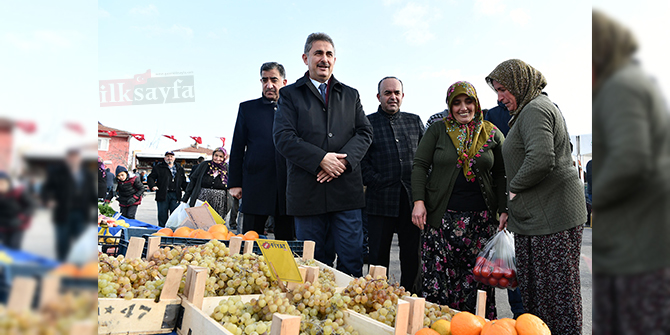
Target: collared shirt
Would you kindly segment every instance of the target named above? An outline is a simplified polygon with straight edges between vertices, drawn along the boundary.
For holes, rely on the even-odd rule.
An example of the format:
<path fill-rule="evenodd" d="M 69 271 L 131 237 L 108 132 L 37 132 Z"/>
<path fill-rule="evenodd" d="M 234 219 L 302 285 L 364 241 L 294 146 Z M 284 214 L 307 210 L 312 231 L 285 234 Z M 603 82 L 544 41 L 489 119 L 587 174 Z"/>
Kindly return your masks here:
<path fill-rule="evenodd" d="M 168 166 L 171 172 L 172 176 L 173 180 L 176 174 L 177 170 L 177 169 L 175 164 L 171 165 L 173 166 Z"/>
<path fill-rule="evenodd" d="M 327 103 L 330 78 L 325 82 L 323 83 L 321 83 L 309 77 L 310 80 L 317 90 L 317 92 L 321 93 L 319 87 L 322 84 L 326 84 L 326 91 L 325 93 L 326 101 L 323 101 Z"/>
<path fill-rule="evenodd" d="M 366 196 L 366 210 L 368 214 L 395 217 L 399 215 L 400 192 L 406 192 L 411 202 L 411 173 L 414 155 L 424 131 L 423 123 L 418 115 L 402 112 L 398 112 L 394 114 L 388 114 L 379 107 L 377 112 L 367 116 L 373 128 L 373 141 L 362 162 L 362 170 L 364 183 L 367 187 Z"/>
<path fill-rule="evenodd" d="M 439 120 L 441 120 L 448 115 L 449 112 L 446 108 L 444 111 L 431 115 L 427 121 L 425 128 L 427 129 L 429 126 Z"/>

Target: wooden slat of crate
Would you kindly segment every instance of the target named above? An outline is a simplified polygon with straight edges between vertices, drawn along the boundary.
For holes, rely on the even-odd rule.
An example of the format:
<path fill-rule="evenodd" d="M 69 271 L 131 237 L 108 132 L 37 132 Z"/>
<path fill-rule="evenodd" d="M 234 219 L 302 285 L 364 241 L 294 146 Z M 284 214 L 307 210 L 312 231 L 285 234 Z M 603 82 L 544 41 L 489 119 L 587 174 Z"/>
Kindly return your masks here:
<path fill-rule="evenodd" d="M 181 298 L 169 299 L 156 302 L 152 299 L 134 299 L 130 300 L 107 298 L 98 298 L 98 334 L 150 334 L 171 333 L 174 329 L 178 313 L 181 303 Z"/>
<path fill-rule="evenodd" d="M 233 296 L 211 297 L 203 298 L 202 309 L 197 308 L 197 306 L 187 300 L 186 296 L 182 296 L 182 306 L 184 310 L 182 321 L 181 328 L 177 328 L 177 333 L 181 335 L 188 335 L 190 330 L 190 335 L 201 334 L 217 334 L 234 335 L 227 330 L 219 323 L 210 317 L 214 310 L 222 300 L 227 300 Z M 246 303 L 255 298 L 257 299 L 260 295 L 242 295 L 240 296 L 242 302 Z"/>

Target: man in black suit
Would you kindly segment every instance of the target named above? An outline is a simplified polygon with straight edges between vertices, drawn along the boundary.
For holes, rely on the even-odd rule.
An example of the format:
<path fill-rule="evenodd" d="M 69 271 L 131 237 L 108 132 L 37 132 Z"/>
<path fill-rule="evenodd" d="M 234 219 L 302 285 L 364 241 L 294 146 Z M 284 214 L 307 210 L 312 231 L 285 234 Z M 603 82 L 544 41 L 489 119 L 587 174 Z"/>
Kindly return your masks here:
<path fill-rule="evenodd" d="M 260 234 L 264 234 L 265 224 L 269 216 L 274 217 L 275 224 L 274 237 L 279 240 L 295 240 L 293 217 L 286 214 L 286 165 L 285 158 L 276 151 L 272 136 L 272 130 L 280 89 L 286 85 L 284 66 L 275 62 L 269 62 L 262 65 L 260 71 L 262 87 L 262 97 L 254 100 L 247 101 L 240 104 L 230 153 L 228 186 L 230 194 L 234 197 L 242 200 L 239 211 L 243 213 L 243 232 L 253 230 Z"/>
<path fill-rule="evenodd" d="M 287 160 L 287 213 L 295 216 L 296 235 L 299 240 L 311 240 L 316 242 L 315 258 L 331 267 L 337 254 L 337 269 L 359 278 L 362 274 L 362 252 L 363 239 L 361 210 L 365 205 L 360 163 L 372 141 L 372 128 L 363 110 L 358 91 L 338 81 L 332 74 L 336 59 L 334 43 L 328 35 L 323 33 L 315 33 L 308 36 L 302 58 L 308 70 L 302 78 L 282 89 L 273 131 L 276 148 Z"/>
<path fill-rule="evenodd" d="M 182 192 L 186 189 L 187 183 L 183 167 L 179 164 L 175 164 L 175 156 L 173 151 L 165 152 L 164 161 L 155 165 L 147 178 L 147 182 L 150 190 L 156 192 L 155 197 L 157 205 L 157 210 L 158 222 L 160 227 L 165 227 L 167 221 L 170 214 L 179 206 L 179 202 L 182 197 Z"/>

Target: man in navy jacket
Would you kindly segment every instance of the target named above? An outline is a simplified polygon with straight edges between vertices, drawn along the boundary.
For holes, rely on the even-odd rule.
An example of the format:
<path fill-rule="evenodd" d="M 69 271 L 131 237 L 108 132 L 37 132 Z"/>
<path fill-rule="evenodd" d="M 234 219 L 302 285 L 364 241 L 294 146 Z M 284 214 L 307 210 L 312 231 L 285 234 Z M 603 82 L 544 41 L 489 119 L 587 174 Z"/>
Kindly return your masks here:
<path fill-rule="evenodd" d="M 228 185 L 230 194 L 237 199 L 244 197 L 241 203 L 240 212 L 244 213 L 243 226 L 245 233 L 251 230 L 255 231 L 259 234 L 264 234 L 265 223 L 269 216 L 273 216 L 275 220 L 274 238 L 280 240 L 295 240 L 293 217 L 286 215 L 286 165 L 285 158 L 276 151 L 272 136 L 272 131 L 279 94 L 279 90 L 286 85 L 285 70 L 283 66 L 275 62 L 263 63 L 260 71 L 263 90 L 261 98 L 244 102 L 240 104 L 231 148 Z"/>
<path fill-rule="evenodd" d="M 365 206 L 362 177 L 360 163 L 372 141 L 372 128 L 363 110 L 358 91 L 337 81 L 332 74 L 336 58 L 333 40 L 325 33 L 313 33 L 307 39 L 302 57 L 309 71 L 294 83 L 282 89 L 274 126 L 274 139 L 277 149 L 287 160 L 288 179 L 287 186 L 287 213 L 295 216 L 296 235 L 299 240 L 311 240 L 316 242 L 314 258 L 331 266 L 337 254 L 337 268 L 345 273 L 358 277 L 362 275 L 362 245 L 363 241 L 361 208 Z"/>

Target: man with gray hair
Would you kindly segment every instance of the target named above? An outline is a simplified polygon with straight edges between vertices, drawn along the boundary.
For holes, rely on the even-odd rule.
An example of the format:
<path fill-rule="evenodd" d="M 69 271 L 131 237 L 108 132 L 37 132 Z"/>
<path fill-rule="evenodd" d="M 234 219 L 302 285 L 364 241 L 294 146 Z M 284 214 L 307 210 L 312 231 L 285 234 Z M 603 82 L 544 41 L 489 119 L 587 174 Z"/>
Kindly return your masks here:
<path fill-rule="evenodd" d="M 262 87 L 262 96 L 257 99 L 240 103 L 231 149 L 228 184 L 230 194 L 237 199 L 242 199 L 239 211 L 243 213 L 243 232 L 253 230 L 259 234 L 264 235 L 265 223 L 270 215 L 274 217 L 275 225 L 274 238 L 280 240 L 295 240 L 293 217 L 286 215 L 286 161 L 275 149 L 272 136 L 272 129 L 276 113 L 280 90 L 287 84 L 284 67 L 280 64 L 272 61 L 262 64 L 260 71 Z"/>
<path fill-rule="evenodd" d="M 377 111 L 367 117 L 373 128 L 373 141 L 361 164 L 364 183 L 367 187 L 366 194 L 366 211 L 368 218 L 369 260 L 371 265 L 380 265 L 389 268 L 390 258 L 390 250 L 394 233 L 397 233 L 399 242 L 401 273 L 400 284 L 408 290 L 414 292 L 413 285 L 417 276 L 420 260 L 420 229 L 412 223 L 412 213 L 413 205 L 411 189 L 411 172 L 415 152 L 424 132 L 422 121 L 418 115 L 399 111 L 404 97 L 403 83 L 397 77 L 385 77 L 379 82 L 377 98 L 380 103 Z"/>
<path fill-rule="evenodd" d="M 308 69 L 304 76 L 282 90 L 274 126 L 274 139 L 277 149 L 287 160 L 288 179 L 287 188 L 287 213 L 295 216 L 296 234 L 298 240 L 311 240 L 316 242 L 315 258 L 331 267 L 337 254 L 337 268 L 341 271 L 359 278 L 362 274 L 363 261 L 361 252 L 363 240 L 361 209 L 365 204 L 360 163 L 372 141 L 372 128 L 363 111 L 358 91 L 338 81 L 332 74 L 336 59 L 334 43 L 328 35 L 323 33 L 313 33 L 308 36 L 302 58 Z"/>

